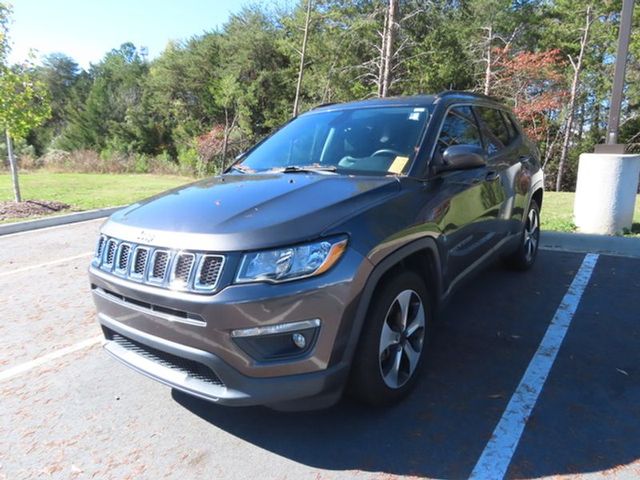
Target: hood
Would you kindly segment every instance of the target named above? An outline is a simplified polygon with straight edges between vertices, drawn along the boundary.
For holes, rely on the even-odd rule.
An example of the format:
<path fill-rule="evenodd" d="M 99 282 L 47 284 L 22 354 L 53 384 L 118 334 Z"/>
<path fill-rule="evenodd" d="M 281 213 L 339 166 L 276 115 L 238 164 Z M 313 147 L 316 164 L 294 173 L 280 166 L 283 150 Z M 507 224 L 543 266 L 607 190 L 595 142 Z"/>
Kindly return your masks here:
<path fill-rule="evenodd" d="M 317 173 L 278 174 L 233 174 L 214 177 L 175 189 L 130 206 L 114 214 L 102 229 L 105 234 L 133 242 L 176 248 L 217 251 L 250 250 L 290 244 L 316 238 L 327 228 L 383 200 L 399 191 L 399 182 L 393 177 L 351 176 Z"/>

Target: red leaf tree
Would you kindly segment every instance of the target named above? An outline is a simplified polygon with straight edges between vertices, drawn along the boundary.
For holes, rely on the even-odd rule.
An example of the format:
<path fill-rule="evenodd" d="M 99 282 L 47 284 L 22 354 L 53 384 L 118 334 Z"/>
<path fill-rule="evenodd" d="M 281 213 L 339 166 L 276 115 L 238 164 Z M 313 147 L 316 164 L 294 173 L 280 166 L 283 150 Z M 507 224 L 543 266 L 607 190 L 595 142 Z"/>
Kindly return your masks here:
<path fill-rule="evenodd" d="M 515 112 L 530 137 L 537 140 L 548 140 L 550 130 L 554 125 L 554 121 L 558 120 L 568 94 L 566 80 L 563 71 L 565 64 L 559 50 L 552 50 L 540 52 L 523 51 L 515 53 L 511 52 L 506 49 L 500 49 L 495 56 L 498 60 L 495 66 L 496 75 L 492 88 L 493 93 L 512 104 Z"/>

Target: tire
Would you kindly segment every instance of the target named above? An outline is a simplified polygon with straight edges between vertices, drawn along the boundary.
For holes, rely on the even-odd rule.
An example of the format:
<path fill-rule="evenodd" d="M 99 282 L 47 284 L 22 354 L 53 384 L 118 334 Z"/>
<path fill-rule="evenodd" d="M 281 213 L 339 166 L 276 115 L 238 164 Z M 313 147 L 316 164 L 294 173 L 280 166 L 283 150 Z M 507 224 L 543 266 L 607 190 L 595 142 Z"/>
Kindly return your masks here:
<path fill-rule="evenodd" d="M 523 271 L 531 268 L 535 262 L 537 256 L 540 236 L 540 209 L 536 201 L 532 199 L 530 205 L 527 216 L 520 239 L 518 247 L 511 255 L 505 258 L 506 265 L 510 268 Z"/>
<path fill-rule="evenodd" d="M 430 337 L 432 311 L 429 294 L 421 277 L 412 271 L 403 271 L 388 279 L 376 292 L 369 308 L 368 314 L 354 359 L 350 381 L 350 393 L 361 401 L 376 406 L 389 405 L 397 402 L 406 396 L 415 386 L 424 363 L 424 351 Z"/>

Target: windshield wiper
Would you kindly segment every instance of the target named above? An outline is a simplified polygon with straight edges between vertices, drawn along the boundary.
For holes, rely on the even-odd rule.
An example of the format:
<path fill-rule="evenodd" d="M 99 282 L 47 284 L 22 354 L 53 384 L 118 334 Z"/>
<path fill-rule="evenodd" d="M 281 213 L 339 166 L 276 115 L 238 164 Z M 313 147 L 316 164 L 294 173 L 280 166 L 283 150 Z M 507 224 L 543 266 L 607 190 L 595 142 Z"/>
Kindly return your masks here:
<path fill-rule="evenodd" d="M 292 165 L 283 168 L 282 170 L 278 170 L 284 173 L 297 173 L 302 172 L 304 173 L 309 172 L 337 172 L 337 166 L 318 166 L 314 165 L 300 166 Z"/>
<path fill-rule="evenodd" d="M 241 173 L 245 174 L 246 173 L 252 173 L 255 171 L 254 170 L 241 164 L 235 164 L 237 165 L 232 165 L 229 170 L 234 170 Z"/>

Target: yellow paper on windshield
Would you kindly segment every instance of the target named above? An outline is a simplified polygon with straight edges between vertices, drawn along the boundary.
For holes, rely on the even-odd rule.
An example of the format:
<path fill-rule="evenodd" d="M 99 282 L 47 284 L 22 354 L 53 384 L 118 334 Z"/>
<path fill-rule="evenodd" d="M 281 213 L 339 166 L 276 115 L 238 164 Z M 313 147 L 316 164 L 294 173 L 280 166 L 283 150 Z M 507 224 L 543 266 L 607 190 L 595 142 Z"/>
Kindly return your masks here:
<path fill-rule="evenodd" d="M 403 156 L 397 156 L 389 167 L 388 172 L 392 173 L 401 174 L 404 168 L 408 162 L 410 158 Z"/>

